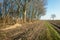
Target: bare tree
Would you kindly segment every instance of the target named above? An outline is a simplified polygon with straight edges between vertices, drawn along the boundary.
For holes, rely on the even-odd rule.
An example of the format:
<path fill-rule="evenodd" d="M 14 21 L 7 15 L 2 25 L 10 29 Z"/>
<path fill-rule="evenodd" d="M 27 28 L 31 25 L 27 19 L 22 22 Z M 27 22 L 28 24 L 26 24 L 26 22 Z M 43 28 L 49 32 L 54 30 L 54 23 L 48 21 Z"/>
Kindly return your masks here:
<path fill-rule="evenodd" d="M 54 18 L 57 16 L 54 14 L 52 14 L 51 17 L 54 21 Z"/>
<path fill-rule="evenodd" d="M 17 17 L 18 19 L 19 15 L 21 15 L 23 22 L 26 22 L 27 18 L 31 20 L 34 20 L 34 19 L 40 19 L 41 16 L 45 15 L 45 11 L 47 11 L 45 10 L 45 5 L 46 3 L 45 3 L 46 0 L 19 0 L 17 1 L 17 0 L 8 0 L 8 1 L 7 0 L 4 0 L 4 3 L 3 4 L 4 4 L 3 9 L 4 9 L 4 15 L 6 15 L 6 14 L 12 17 L 15 16 L 15 19 Z M 22 16 L 20 12 L 22 12 Z M 16 7 L 15 10 L 14 7 Z M 8 5 L 10 5 L 9 7 Z M 7 9 L 9 10 L 7 11 Z M 16 7 L 17 6 L 17 7 Z M 21 11 L 22 10 L 22 11 Z"/>
<path fill-rule="evenodd" d="M 34 10 L 36 10 L 37 13 L 35 14 L 38 19 L 40 18 L 38 17 L 45 15 L 45 13 L 46 9 L 45 11 L 46 6 L 45 8 L 46 2 L 46 0 L 32 0 L 32 2 L 33 6 L 32 6 Z"/>

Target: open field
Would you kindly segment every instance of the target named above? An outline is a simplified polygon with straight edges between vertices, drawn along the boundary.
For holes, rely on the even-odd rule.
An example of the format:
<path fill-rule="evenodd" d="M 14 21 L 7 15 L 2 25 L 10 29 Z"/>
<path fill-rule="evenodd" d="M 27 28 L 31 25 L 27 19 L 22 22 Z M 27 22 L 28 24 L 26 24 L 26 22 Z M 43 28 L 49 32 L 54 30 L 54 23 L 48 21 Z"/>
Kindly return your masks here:
<path fill-rule="evenodd" d="M 56 27 L 52 25 L 47 21 L 37 21 L 39 22 L 27 23 L 23 24 L 19 24 L 15 26 L 15 25 L 11 28 L 12 27 L 8 27 L 6 28 L 0 29 L 0 40 L 60 40 L 60 34 L 52 27 Z M 20 25 L 21 25 L 21 26 L 20 27 Z"/>
<path fill-rule="evenodd" d="M 55 24 L 60 25 L 60 20 L 53 20 L 49 22 L 57 23 Z"/>
<path fill-rule="evenodd" d="M 53 20 L 49 21 L 51 24 L 55 26 L 54 29 L 56 29 L 60 34 L 60 20 Z"/>

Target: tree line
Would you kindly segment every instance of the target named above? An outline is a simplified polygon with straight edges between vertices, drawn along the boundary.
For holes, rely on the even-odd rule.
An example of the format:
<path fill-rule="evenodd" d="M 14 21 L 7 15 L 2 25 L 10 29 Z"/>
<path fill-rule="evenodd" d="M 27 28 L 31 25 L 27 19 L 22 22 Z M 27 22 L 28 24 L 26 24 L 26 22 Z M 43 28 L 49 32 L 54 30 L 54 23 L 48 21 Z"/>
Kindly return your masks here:
<path fill-rule="evenodd" d="M 3 0 L 3 3 L 0 3 L 0 7 L 2 11 L 1 12 L 2 16 L 1 17 L 5 19 L 7 18 L 9 23 L 10 17 L 13 19 L 17 19 L 15 20 L 20 19 L 22 19 L 23 22 L 27 22 L 28 19 L 28 21 L 39 20 L 41 16 L 45 15 L 46 9 L 46 0 Z"/>

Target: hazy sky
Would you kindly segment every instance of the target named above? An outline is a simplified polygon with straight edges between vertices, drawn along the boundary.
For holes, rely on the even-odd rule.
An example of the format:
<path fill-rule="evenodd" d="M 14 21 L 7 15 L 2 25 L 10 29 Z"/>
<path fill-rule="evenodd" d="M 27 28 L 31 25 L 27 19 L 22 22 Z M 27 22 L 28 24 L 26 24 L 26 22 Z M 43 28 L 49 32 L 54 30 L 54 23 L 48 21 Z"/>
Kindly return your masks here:
<path fill-rule="evenodd" d="M 43 15 L 41 19 L 50 19 L 52 14 L 56 14 L 56 18 L 54 19 L 60 19 L 60 0 L 50 0 L 46 1 L 48 2 L 46 15 L 44 17 Z M 1 3 L 3 0 L 0 0 Z"/>

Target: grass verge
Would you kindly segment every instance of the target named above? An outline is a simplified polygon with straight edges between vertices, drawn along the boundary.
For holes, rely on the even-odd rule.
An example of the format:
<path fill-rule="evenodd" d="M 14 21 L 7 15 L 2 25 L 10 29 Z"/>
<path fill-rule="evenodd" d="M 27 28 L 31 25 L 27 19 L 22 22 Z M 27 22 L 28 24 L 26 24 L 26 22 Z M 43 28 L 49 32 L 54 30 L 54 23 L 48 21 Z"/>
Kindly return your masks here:
<path fill-rule="evenodd" d="M 46 24 L 45 24 L 48 30 L 47 31 L 47 36 L 49 39 L 50 40 L 60 40 L 60 36 L 58 32 L 52 27 L 54 26 L 49 23 L 47 21 Z"/>

